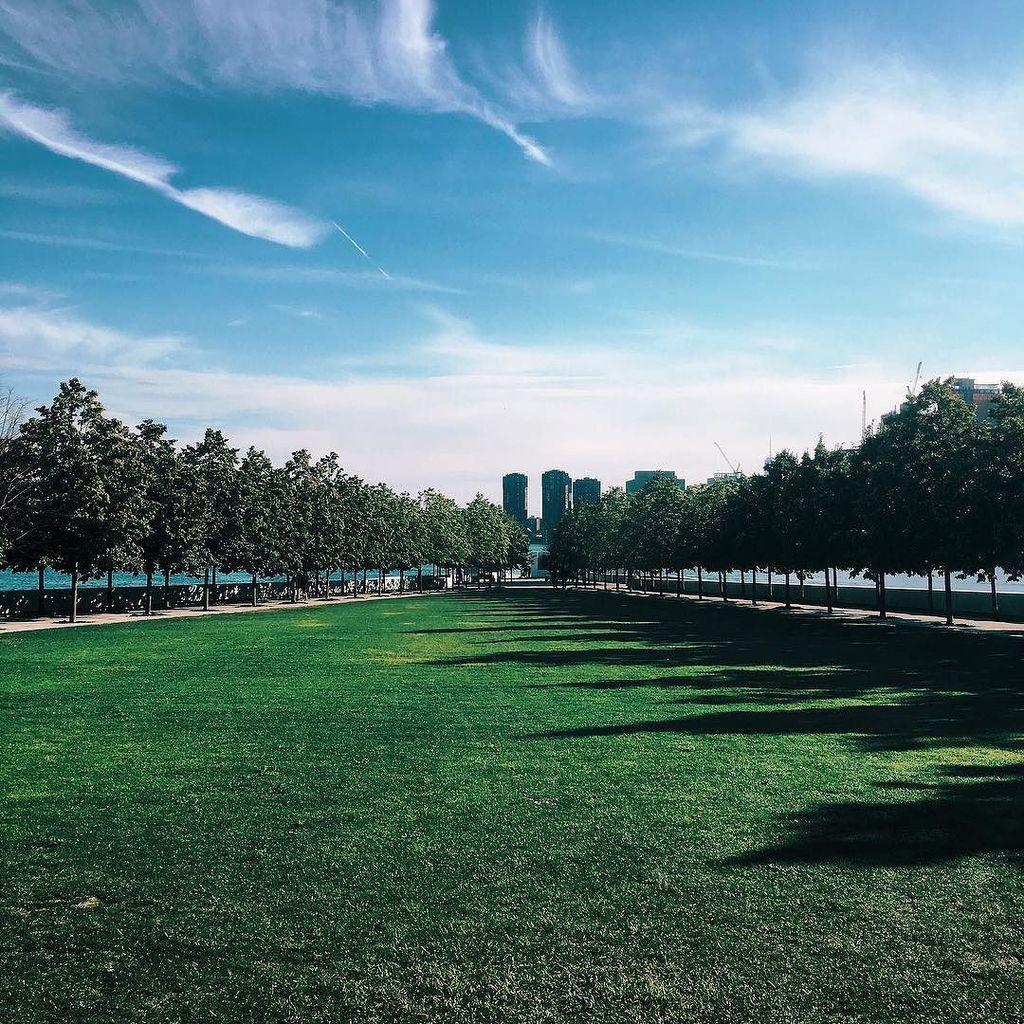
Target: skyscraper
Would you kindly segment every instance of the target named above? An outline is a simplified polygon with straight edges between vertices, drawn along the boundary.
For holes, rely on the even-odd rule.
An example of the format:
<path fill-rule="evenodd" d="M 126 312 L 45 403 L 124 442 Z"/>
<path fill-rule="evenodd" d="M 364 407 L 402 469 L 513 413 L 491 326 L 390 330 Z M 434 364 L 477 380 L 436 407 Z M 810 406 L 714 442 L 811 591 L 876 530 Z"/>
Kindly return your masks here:
<path fill-rule="evenodd" d="M 656 478 L 672 480 L 678 483 L 680 487 L 685 487 L 685 481 L 678 477 L 674 471 L 666 470 L 636 470 L 633 479 L 626 481 L 625 489 L 627 493 L 636 493 L 640 491 Z"/>
<path fill-rule="evenodd" d="M 528 479 L 526 475 L 521 473 L 509 473 L 502 477 L 503 505 L 504 511 L 518 522 L 525 528 L 527 524 L 527 501 Z"/>
<path fill-rule="evenodd" d="M 558 524 L 571 503 L 571 490 L 572 480 L 569 474 L 560 470 L 548 470 L 542 474 L 542 521 L 545 540 L 549 543 Z"/>
<path fill-rule="evenodd" d="M 601 482 L 594 478 L 579 478 L 574 481 L 572 487 L 572 499 L 574 508 L 584 504 L 596 505 L 600 503 L 601 493 Z"/>

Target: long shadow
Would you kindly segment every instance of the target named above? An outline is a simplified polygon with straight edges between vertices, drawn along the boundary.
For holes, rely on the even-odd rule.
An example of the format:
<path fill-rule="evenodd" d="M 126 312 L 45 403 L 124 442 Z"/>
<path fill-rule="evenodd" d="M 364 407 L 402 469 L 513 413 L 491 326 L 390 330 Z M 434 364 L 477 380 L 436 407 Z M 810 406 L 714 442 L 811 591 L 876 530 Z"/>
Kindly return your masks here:
<path fill-rule="evenodd" d="M 752 710 L 734 710 L 658 720 L 588 726 L 530 734 L 529 739 L 580 739 L 648 733 L 671 733 L 691 735 L 757 735 L 770 736 L 812 734 L 850 735 L 852 741 L 869 751 L 900 751 L 932 747 L 986 743 L 1014 749 L 1024 738 L 1024 695 L 1014 690 L 999 690 L 977 694 L 959 695 L 931 694 L 915 695 L 896 703 L 877 703 L 820 707 L 771 708 Z"/>
<path fill-rule="evenodd" d="M 793 834 L 788 839 L 727 862 L 736 865 L 849 863 L 861 866 L 907 866 L 940 862 L 971 855 L 1000 854 L 1019 860 L 1024 852 L 1024 766 L 1017 764 L 989 768 L 949 767 L 944 770 L 945 782 L 894 784 L 890 787 L 927 794 L 897 802 L 856 801 L 818 804 L 785 819 Z"/>

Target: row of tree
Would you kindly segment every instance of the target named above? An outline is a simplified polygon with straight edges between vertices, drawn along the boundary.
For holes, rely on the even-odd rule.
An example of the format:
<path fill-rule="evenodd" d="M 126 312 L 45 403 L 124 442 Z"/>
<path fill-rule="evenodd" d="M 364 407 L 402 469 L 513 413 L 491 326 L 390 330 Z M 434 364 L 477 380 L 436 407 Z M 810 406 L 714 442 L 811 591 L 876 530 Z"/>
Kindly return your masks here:
<path fill-rule="evenodd" d="M 331 576 L 376 570 L 381 580 L 392 570 L 417 570 L 421 587 L 424 564 L 461 577 L 468 568 L 497 573 L 529 566 L 528 541 L 521 527 L 480 494 L 464 507 L 434 489 L 414 496 L 346 474 L 334 452 L 316 460 L 306 451 L 296 451 L 283 466 L 275 466 L 265 453 L 252 447 L 241 455 L 218 430 L 207 429 L 200 440 L 182 447 L 167 436 L 167 427 L 148 419 L 133 429 L 105 412 L 96 393 L 74 379 L 61 384 L 54 401 L 25 419 L 8 395 L 0 421 L 0 565 L 27 572 L 51 567 L 71 576 L 73 620 L 80 581 L 122 570 L 146 574 L 146 611 L 152 612 L 153 575 L 163 575 L 165 588 L 174 572 L 204 577 L 204 606 L 218 570 L 252 574 L 252 603 L 258 601 L 258 578 L 284 577 L 290 582 L 293 600 L 299 590 L 328 593 Z"/>
<path fill-rule="evenodd" d="M 786 603 L 790 602 L 790 579 L 824 571 L 829 611 L 837 589 L 837 567 L 875 581 L 880 616 L 886 614 L 886 575 L 902 574 L 926 576 L 931 605 L 935 575 L 943 579 L 946 621 L 952 623 L 952 577 L 989 581 L 993 614 L 998 614 L 997 570 L 1016 581 L 1024 574 L 1024 389 L 1004 383 L 981 420 L 949 381 L 933 380 L 912 396 L 857 447 L 829 449 L 823 443 L 799 457 L 785 450 L 766 461 L 763 473 L 740 475 L 682 489 L 671 481 L 658 479 L 637 495 L 611 489 L 597 505 L 580 505 L 563 519 L 553 540 L 548 563 L 560 582 L 614 570 L 627 573 L 696 570 L 700 597 L 706 570 L 721 575 L 721 594 L 727 597 L 723 574 L 739 571 L 745 592 L 747 572 L 751 573 L 751 598 L 756 601 L 758 571 L 784 576 Z"/>

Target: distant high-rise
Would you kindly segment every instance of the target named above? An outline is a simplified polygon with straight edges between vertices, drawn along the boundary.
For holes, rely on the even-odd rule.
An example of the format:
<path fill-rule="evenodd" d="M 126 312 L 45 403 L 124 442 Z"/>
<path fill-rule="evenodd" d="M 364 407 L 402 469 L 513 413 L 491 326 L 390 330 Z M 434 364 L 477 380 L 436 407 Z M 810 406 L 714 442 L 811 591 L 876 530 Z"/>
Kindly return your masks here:
<path fill-rule="evenodd" d="M 985 421 L 988 417 L 991 405 L 999 391 L 999 384 L 978 385 L 972 378 L 955 378 L 953 384 L 954 388 L 969 407 L 973 409 L 979 422 Z"/>
<path fill-rule="evenodd" d="M 636 470 L 633 479 L 627 481 L 625 487 L 626 492 L 632 494 L 640 491 L 655 479 L 666 479 L 678 483 L 680 487 L 685 487 L 685 481 L 677 476 L 673 470 Z"/>
<path fill-rule="evenodd" d="M 572 499 L 574 508 L 584 504 L 596 505 L 600 503 L 601 493 L 601 482 L 594 478 L 579 478 L 574 481 L 572 487 Z"/>
<path fill-rule="evenodd" d="M 521 473 L 509 473 L 502 477 L 503 501 L 503 508 L 505 512 L 526 528 L 527 524 L 527 498 L 528 480 L 526 475 Z"/>
<path fill-rule="evenodd" d="M 572 480 L 569 474 L 560 470 L 550 470 L 542 473 L 542 521 L 545 540 L 550 543 L 558 524 L 571 504 L 571 490 Z"/>

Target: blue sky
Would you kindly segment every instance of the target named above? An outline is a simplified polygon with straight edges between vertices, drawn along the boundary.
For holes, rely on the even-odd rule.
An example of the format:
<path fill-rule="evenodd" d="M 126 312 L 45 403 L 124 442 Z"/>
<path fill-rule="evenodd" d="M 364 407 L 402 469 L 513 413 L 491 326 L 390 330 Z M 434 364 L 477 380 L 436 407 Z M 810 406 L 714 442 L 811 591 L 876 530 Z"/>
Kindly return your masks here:
<path fill-rule="evenodd" d="M 773 448 L 851 441 L 859 432 L 863 389 L 873 418 L 897 402 L 921 359 L 925 374 L 1024 379 L 1019 333 L 1024 303 L 1024 14 L 1017 3 L 579 3 L 513 4 L 235 0 L 6 0 L 0 6 L 0 375 L 34 404 L 48 399 L 60 378 L 79 374 L 124 418 L 161 417 L 185 440 L 209 423 L 280 458 L 296 447 L 338 451 L 347 469 L 409 489 L 435 484 L 462 498 L 479 489 L 497 497 L 502 471 L 530 472 L 539 504 L 539 471 L 554 466 L 620 484 L 636 468 L 671 467 L 693 481 L 725 467 L 713 442 L 751 469 Z"/>

